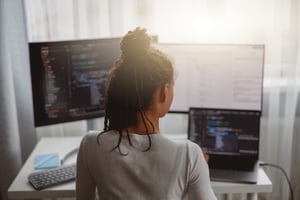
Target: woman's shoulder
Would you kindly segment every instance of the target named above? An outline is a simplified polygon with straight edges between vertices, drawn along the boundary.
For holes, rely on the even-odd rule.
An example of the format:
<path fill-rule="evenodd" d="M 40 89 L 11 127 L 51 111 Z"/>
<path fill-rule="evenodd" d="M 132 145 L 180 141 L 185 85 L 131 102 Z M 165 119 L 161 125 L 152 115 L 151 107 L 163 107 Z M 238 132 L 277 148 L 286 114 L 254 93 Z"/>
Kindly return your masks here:
<path fill-rule="evenodd" d="M 187 139 L 181 139 L 177 141 L 176 142 L 176 143 L 182 151 L 184 151 L 189 158 L 194 157 L 198 157 L 201 153 L 202 152 L 200 146 L 197 144 Z"/>
<path fill-rule="evenodd" d="M 171 137 L 172 138 L 162 135 L 163 138 L 168 141 L 172 143 L 179 148 L 185 149 L 186 151 L 191 152 L 196 152 L 194 151 L 198 152 L 200 149 L 199 145 L 193 142 L 188 139 L 184 138 L 180 138 L 176 139 L 175 137 L 175 139 Z"/>
<path fill-rule="evenodd" d="M 89 131 L 85 134 L 83 136 L 82 140 L 84 141 L 88 141 L 96 139 L 99 133 L 100 135 L 101 131 L 92 130 L 94 131 Z"/>
<path fill-rule="evenodd" d="M 99 143 L 100 138 L 101 136 L 101 139 L 109 137 L 114 134 L 110 133 L 115 131 L 108 131 L 104 132 L 95 130 L 91 130 L 93 131 L 89 131 L 83 136 L 82 141 L 84 143 L 92 144 L 93 143 Z"/>
<path fill-rule="evenodd" d="M 188 148 L 196 148 L 200 146 L 186 138 L 178 137 L 179 138 L 175 137 L 171 137 L 162 135 L 163 137 L 168 139 L 172 141 L 181 146 L 184 146 Z"/>

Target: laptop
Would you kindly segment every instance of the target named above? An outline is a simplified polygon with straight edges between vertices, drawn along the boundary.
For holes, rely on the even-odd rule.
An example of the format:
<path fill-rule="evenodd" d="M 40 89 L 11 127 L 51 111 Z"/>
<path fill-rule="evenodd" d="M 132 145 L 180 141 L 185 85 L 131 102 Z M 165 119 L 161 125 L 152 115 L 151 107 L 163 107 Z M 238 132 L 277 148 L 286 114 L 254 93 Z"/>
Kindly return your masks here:
<path fill-rule="evenodd" d="M 247 183 L 257 183 L 257 179 L 259 143 L 259 135 L 261 111 L 227 109 L 205 108 L 190 108 L 189 111 L 188 139 L 198 144 L 209 156 L 208 166 L 209 166 L 211 180 L 216 181 Z"/>

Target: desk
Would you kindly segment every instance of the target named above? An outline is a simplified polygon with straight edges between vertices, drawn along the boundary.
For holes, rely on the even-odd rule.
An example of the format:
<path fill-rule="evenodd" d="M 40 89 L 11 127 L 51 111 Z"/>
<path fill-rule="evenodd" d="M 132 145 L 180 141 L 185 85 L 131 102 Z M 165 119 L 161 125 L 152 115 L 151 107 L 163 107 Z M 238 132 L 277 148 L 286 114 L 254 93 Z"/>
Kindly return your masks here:
<path fill-rule="evenodd" d="M 49 188 L 44 190 L 38 191 L 34 190 L 28 182 L 27 178 L 28 174 L 34 170 L 34 158 L 37 154 L 58 153 L 62 157 L 67 153 L 80 145 L 81 137 L 53 137 L 49 138 L 42 138 L 36 146 L 32 152 L 22 168 L 10 186 L 8 190 L 8 199 L 30 199 L 47 198 L 70 197 L 76 197 L 75 188 L 75 181 L 71 182 Z M 272 191 L 272 184 L 270 180 L 266 174 L 260 167 L 258 175 L 258 180 L 257 184 L 244 184 L 236 183 L 216 182 L 212 182 L 212 186 L 215 193 L 218 197 L 224 193 L 225 198 L 229 200 L 234 193 L 241 193 L 241 199 L 245 200 L 246 199 L 257 200 L 257 193 L 263 193 Z M 76 161 L 76 157 L 75 155 L 66 160 L 66 164 L 71 163 Z M 173 139 L 180 139 L 185 136 L 180 135 L 178 136 L 169 136 Z"/>

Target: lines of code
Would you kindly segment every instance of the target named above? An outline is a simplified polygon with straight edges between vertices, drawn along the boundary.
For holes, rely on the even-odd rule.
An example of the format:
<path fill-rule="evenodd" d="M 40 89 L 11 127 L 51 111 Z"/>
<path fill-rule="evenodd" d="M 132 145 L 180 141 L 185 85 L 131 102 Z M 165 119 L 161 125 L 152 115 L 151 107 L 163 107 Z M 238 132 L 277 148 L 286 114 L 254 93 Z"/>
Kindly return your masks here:
<path fill-rule="evenodd" d="M 190 118 L 191 118 L 190 125 L 190 139 L 198 144 L 210 154 L 229 155 L 258 155 L 259 137 L 259 124 L 260 116 L 259 112 L 253 111 L 241 111 L 219 110 L 212 110 L 206 109 L 204 110 L 192 110 Z"/>

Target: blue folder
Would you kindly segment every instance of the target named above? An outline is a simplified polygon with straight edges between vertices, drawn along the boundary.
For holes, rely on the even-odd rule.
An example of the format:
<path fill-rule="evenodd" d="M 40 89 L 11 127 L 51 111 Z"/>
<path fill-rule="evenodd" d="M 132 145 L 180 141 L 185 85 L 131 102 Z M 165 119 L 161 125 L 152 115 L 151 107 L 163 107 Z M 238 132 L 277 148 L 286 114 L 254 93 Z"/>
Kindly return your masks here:
<path fill-rule="evenodd" d="M 51 154 L 44 154 L 36 155 L 35 160 L 35 166 L 34 164 L 35 169 L 48 169 L 53 168 L 61 166 L 60 165 L 59 155 L 57 153 L 53 153 Z"/>

